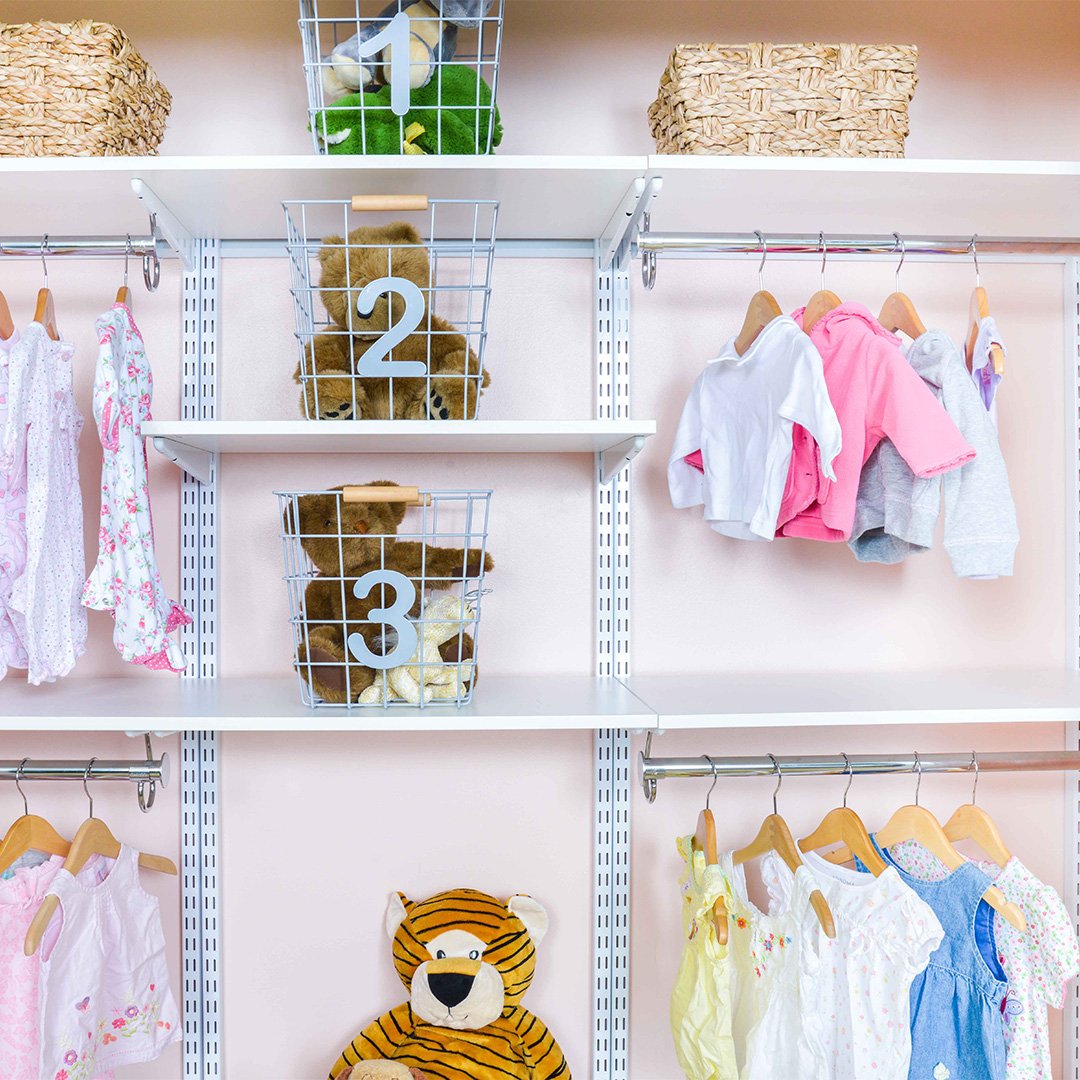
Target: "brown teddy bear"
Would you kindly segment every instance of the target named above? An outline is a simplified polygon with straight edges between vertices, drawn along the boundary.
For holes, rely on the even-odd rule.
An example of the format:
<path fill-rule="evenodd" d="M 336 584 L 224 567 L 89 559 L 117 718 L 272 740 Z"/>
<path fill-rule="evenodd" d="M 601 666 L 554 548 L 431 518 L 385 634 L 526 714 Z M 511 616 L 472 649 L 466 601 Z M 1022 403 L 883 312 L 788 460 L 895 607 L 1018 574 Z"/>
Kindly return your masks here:
<path fill-rule="evenodd" d="M 348 1067 L 338 1075 L 337 1080 L 427 1080 L 426 1074 L 416 1067 L 409 1067 L 397 1062 L 387 1060 L 385 1061 L 362 1061 Z"/>
<path fill-rule="evenodd" d="M 446 548 L 395 538 L 408 506 L 404 503 L 346 503 L 332 492 L 343 490 L 339 487 L 325 493 L 298 496 L 299 535 L 294 531 L 291 506 L 285 510 L 286 533 L 299 536 L 302 547 L 320 574 L 307 584 L 304 601 L 306 633 L 298 648 L 297 669 L 305 677 L 309 672 L 313 693 L 328 703 L 342 704 L 356 699 L 378 678 L 375 670 L 357 661 L 345 644 L 352 633 L 359 633 L 374 654 L 385 653 L 384 624 L 367 622 L 371 609 L 385 605 L 379 587 L 362 600 L 353 594 L 354 581 L 373 569 L 394 570 L 430 590 L 446 590 L 466 579 L 494 569 L 491 556 L 476 549 Z M 475 649 L 471 635 L 465 633 L 444 643 L 439 651 L 445 662 L 471 659 Z M 421 613 L 420 589 L 408 616 L 415 618 Z M 398 486 L 388 481 L 377 481 L 367 486 Z"/>
<path fill-rule="evenodd" d="M 349 233 L 347 244 L 338 236 L 325 237 L 319 256 L 321 266 L 320 295 L 336 330 L 318 335 L 305 346 L 307 356 L 294 373 L 294 380 L 304 388 L 300 404 L 307 417 L 336 420 L 367 419 L 472 419 L 480 395 L 491 380 L 486 369 L 481 376 L 479 359 L 454 326 L 430 312 L 428 292 L 432 284 L 429 256 L 417 231 L 408 223 L 396 222 L 384 227 L 360 227 Z M 391 350 L 394 360 L 424 362 L 429 377 L 396 377 L 392 379 L 354 375 L 354 364 L 368 348 L 403 317 L 406 301 L 397 293 L 379 295 L 369 316 L 360 316 L 356 304 L 361 291 L 371 282 L 390 275 L 413 281 L 425 296 L 425 312 L 419 328 Z"/>

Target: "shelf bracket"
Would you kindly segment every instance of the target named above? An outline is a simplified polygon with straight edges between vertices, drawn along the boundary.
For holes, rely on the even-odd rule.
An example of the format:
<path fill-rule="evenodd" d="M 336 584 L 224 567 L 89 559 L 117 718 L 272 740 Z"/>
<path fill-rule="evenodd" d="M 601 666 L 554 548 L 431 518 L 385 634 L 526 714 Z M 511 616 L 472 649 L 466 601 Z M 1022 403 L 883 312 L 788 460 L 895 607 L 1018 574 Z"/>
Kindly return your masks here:
<path fill-rule="evenodd" d="M 598 462 L 599 482 L 606 485 L 625 468 L 641 451 L 645 447 L 646 437 L 641 435 L 632 437 L 597 453 Z"/>
<path fill-rule="evenodd" d="M 625 267 L 631 243 L 643 214 L 648 212 L 655 197 L 659 194 L 662 184 L 662 177 L 639 177 L 634 179 L 601 234 L 599 258 L 601 270 L 606 270 L 614 264 L 619 270 Z"/>
<path fill-rule="evenodd" d="M 141 178 L 136 177 L 131 180 L 132 190 L 156 219 L 156 225 L 162 236 L 178 254 L 185 270 L 191 272 L 195 270 L 197 261 L 196 251 L 197 243 L 195 238 L 187 228 L 178 220 L 169 208 Z"/>
<path fill-rule="evenodd" d="M 155 449 L 189 475 L 203 484 L 207 484 L 210 479 L 214 455 L 210 452 L 169 438 L 158 437 L 153 439 Z"/>

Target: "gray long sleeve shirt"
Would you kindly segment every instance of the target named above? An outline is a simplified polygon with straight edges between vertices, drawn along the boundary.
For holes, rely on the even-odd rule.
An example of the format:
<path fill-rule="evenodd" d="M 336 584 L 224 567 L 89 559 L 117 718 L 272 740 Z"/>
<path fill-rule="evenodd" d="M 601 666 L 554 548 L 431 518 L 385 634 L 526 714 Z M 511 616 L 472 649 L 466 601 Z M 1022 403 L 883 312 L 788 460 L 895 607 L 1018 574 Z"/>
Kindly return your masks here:
<path fill-rule="evenodd" d="M 974 460 L 939 477 L 922 479 L 915 476 L 889 440 L 882 441 L 868 459 L 861 474 L 853 532 L 849 545 L 859 561 L 892 564 L 932 546 L 943 493 L 945 506 L 944 543 L 956 575 L 967 578 L 988 578 L 1011 575 L 1019 537 L 1014 503 L 994 424 L 955 344 L 943 331 L 929 330 L 909 346 L 908 361 L 936 395 L 964 437 L 977 452 Z"/>

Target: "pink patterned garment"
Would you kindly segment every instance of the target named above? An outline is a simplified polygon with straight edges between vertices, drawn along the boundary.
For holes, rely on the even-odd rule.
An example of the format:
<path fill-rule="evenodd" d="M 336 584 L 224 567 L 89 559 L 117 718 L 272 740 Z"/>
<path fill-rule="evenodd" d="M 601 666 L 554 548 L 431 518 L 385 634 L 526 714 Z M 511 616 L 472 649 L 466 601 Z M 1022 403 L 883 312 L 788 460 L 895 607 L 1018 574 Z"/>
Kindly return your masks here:
<path fill-rule="evenodd" d="M 55 874 L 49 893 L 58 897 L 61 904 L 49 927 L 41 948 L 40 1063 L 36 1075 L 45 1080 L 96 1080 L 108 1069 L 155 1060 L 166 1047 L 181 1037 L 181 1017 L 170 987 L 158 899 L 146 893 L 139 880 L 138 851 L 123 845 L 116 860 L 93 856 L 76 878 L 62 868 Z"/>
<path fill-rule="evenodd" d="M 37 1080 L 39 1060 L 39 1016 L 40 954 L 27 958 L 23 951 L 23 941 L 32 920 L 64 860 L 58 855 L 38 865 L 16 869 L 9 879 L 0 879 L 0 1076 L 8 1080 Z"/>
<path fill-rule="evenodd" d="M 5 677 L 9 666 L 24 669 L 28 666 L 27 652 L 17 624 L 17 617 L 13 617 L 9 604 L 15 580 L 20 576 L 26 564 L 26 485 L 25 460 L 20 459 L 9 469 L 0 468 L 0 678 Z M 0 434 L 5 427 L 8 408 L 9 351 L 18 340 L 17 330 L 8 340 L 0 340 Z"/>
<path fill-rule="evenodd" d="M 151 419 L 152 376 L 141 335 L 127 306 L 118 303 L 97 321 L 99 352 L 93 395 L 93 408 L 103 452 L 101 518 L 98 561 L 84 587 L 82 601 L 87 608 L 112 611 L 115 619 L 113 641 L 122 658 L 129 663 L 178 672 L 185 666 L 179 643 L 169 635 L 192 620 L 181 606 L 167 597 L 156 562 L 147 474 L 146 446 L 141 434 L 141 423 Z"/>

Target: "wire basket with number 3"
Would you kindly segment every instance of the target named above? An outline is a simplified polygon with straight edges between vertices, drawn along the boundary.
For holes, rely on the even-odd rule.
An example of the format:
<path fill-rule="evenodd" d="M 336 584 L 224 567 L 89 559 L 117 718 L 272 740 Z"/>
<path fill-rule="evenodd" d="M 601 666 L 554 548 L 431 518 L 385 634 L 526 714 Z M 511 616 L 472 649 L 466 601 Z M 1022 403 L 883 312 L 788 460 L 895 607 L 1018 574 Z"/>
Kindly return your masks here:
<path fill-rule="evenodd" d="M 322 490 L 278 492 L 296 670 L 303 704 L 345 707 L 461 705 L 470 703 L 477 676 L 478 633 L 485 573 L 494 567 L 487 549 L 490 491 L 447 490 L 427 491 L 384 482 Z"/>

